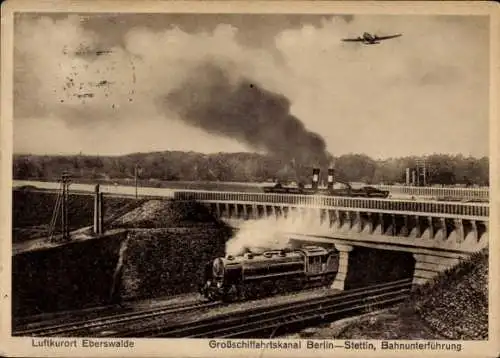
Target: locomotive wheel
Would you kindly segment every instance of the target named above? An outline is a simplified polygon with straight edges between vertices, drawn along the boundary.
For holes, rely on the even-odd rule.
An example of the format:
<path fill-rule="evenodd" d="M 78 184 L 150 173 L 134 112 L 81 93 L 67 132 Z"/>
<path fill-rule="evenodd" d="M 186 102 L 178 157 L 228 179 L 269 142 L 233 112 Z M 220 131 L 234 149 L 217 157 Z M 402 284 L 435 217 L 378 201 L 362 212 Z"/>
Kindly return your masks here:
<path fill-rule="evenodd" d="M 258 298 L 258 291 L 255 285 L 255 284 L 252 283 L 248 285 L 246 291 L 246 298 L 249 299 L 255 299 L 257 296 Z"/>
<path fill-rule="evenodd" d="M 244 301 L 248 299 L 248 295 L 246 290 L 244 286 L 243 285 L 239 285 L 237 286 L 238 290 L 238 299 Z"/>
<path fill-rule="evenodd" d="M 233 284 L 228 291 L 228 296 L 231 302 L 237 301 L 240 295 L 239 290 L 237 286 Z"/>
<path fill-rule="evenodd" d="M 229 289 L 225 290 L 225 291 L 223 294 L 222 300 L 225 302 L 233 302 L 238 300 L 239 295 L 239 291 L 236 285 L 233 284 Z"/>
<path fill-rule="evenodd" d="M 213 291 L 209 291 L 208 294 L 209 299 L 212 301 L 217 301 L 219 299 L 218 295 L 214 292 Z"/>

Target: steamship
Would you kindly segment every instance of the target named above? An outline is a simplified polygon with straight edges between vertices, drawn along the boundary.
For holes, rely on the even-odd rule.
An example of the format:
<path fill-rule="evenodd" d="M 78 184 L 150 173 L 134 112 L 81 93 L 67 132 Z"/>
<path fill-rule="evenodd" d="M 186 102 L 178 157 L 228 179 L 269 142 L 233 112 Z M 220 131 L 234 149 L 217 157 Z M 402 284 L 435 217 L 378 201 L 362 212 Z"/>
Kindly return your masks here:
<path fill-rule="evenodd" d="M 295 194 L 300 195 L 320 195 L 335 196 L 358 197 L 366 197 L 387 198 L 389 195 L 389 191 L 385 190 L 380 190 L 370 186 L 363 186 L 359 188 L 353 188 L 351 184 L 345 181 L 335 180 L 335 171 L 332 167 L 328 169 L 327 184 L 326 188 L 320 188 L 319 185 L 320 168 L 313 168 L 311 187 L 305 187 L 303 183 L 300 183 L 296 186 L 285 186 L 278 182 L 274 186 L 264 187 L 263 190 L 266 193 Z"/>

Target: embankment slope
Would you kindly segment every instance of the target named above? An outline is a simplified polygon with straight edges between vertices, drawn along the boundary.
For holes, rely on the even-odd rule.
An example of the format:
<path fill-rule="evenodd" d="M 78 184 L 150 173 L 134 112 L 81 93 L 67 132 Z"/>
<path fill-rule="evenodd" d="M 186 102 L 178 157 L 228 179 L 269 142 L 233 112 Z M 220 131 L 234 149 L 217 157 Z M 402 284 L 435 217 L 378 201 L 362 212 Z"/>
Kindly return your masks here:
<path fill-rule="evenodd" d="M 489 254 L 487 249 L 473 255 L 455 267 L 443 272 L 432 281 L 418 288 L 412 295 L 408 301 L 396 307 L 380 312 L 374 312 L 359 318 L 350 319 L 343 322 L 335 322 L 325 327 L 315 329 L 313 333 L 307 333 L 308 337 L 316 338 L 355 339 L 404 340 L 417 339 L 464 340 L 488 340 L 488 262 Z"/>
<path fill-rule="evenodd" d="M 61 246 L 24 252 L 13 256 L 13 316 L 21 316 L 101 305 L 127 300 L 165 296 L 196 291 L 202 276 L 204 263 L 216 256 L 224 255 L 225 241 L 231 236 L 231 229 L 218 220 L 205 208 L 196 203 L 188 203 L 157 200 L 150 202 L 146 201 L 138 207 L 112 221 L 109 225 L 114 228 L 115 234 L 68 243 Z"/>

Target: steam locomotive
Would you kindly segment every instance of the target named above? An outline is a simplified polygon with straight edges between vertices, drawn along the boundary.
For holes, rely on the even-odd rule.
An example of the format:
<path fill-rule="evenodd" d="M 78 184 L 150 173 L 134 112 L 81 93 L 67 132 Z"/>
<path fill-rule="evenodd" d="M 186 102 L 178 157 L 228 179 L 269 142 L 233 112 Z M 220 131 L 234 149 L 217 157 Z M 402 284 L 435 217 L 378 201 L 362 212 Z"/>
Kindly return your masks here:
<path fill-rule="evenodd" d="M 352 187 L 352 185 L 344 181 L 334 180 L 334 169 L 328 169 L 327 185 L 327 189 L 319 189 L 319 179 L 320 169 L 314 167 L 313 172 L 312 183 L 311 188 L 306 188 L 301 184 L 297 187 L 287 187 L 278 183 L 274 186 L 270 187 L 264 187 L 263 190 L 266 193 L 297 194 L 308 195 L 321 195 L 336 196 L 359 197 L 368 197 L 387 198 L 389 195 L 389 191 L 378 189 L 370 186 L 366 186 L 356 189 Z M 342 188 L 334 188 L 334 183 L 339 183 Z"/>
<path fill-rule="evenodd" d="M 275 294 L 282 290 L 299 290 L 310 286 L 325 285 L 332 282 L 338 270 L 338 253 L 334 250 L 330 250 L 317 246 L 308 245 L 300 248 L 292 249 L 273 250 L 257 253 L 248 252 L 240 256 L 233 256 L 219 257 L 206 264 L 203 283 L 199 292 L 207 299 L 211 301 L 237 301 Z"/>

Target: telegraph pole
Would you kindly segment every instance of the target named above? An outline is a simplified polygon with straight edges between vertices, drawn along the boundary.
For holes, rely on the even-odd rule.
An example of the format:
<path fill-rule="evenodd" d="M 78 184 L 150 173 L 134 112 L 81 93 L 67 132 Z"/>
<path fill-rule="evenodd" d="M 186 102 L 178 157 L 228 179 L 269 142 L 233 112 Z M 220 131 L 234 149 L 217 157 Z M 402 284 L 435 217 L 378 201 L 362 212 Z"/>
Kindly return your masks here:
<path fill-rule="evenodd" d="M 138 164 L 135 164 L 134 177 L 135 175 L 135 197 L 137 200 L 138 196 Z"/>
<path fill-rule="evenodd" d="M 61 179 L 62 185 L 62 192 L 61 213 L 62 235 L 62 240 L 69 240 L 69 222 L 68 218 L 69 196 L 69 186 L 71 181 L 69 172 L 64 172 Z"/>
<path fill-rule="evenodd" d="M 61 232 L 63 240 L 69 240 L 69 220 L 68 216 L 69 200 L 68 201 L 69 196 L 70 174 L 65 171 L 62 175 L 60 180 L 61 184 L 61 188 L 57 196 L 55 207 L 52 216 L 51 221 L 49 225 L 49 232 L 48 234 L 50 242 L 54 240 L 55 228 L 58 220 L 59 212 L 61 215 Z"/>

